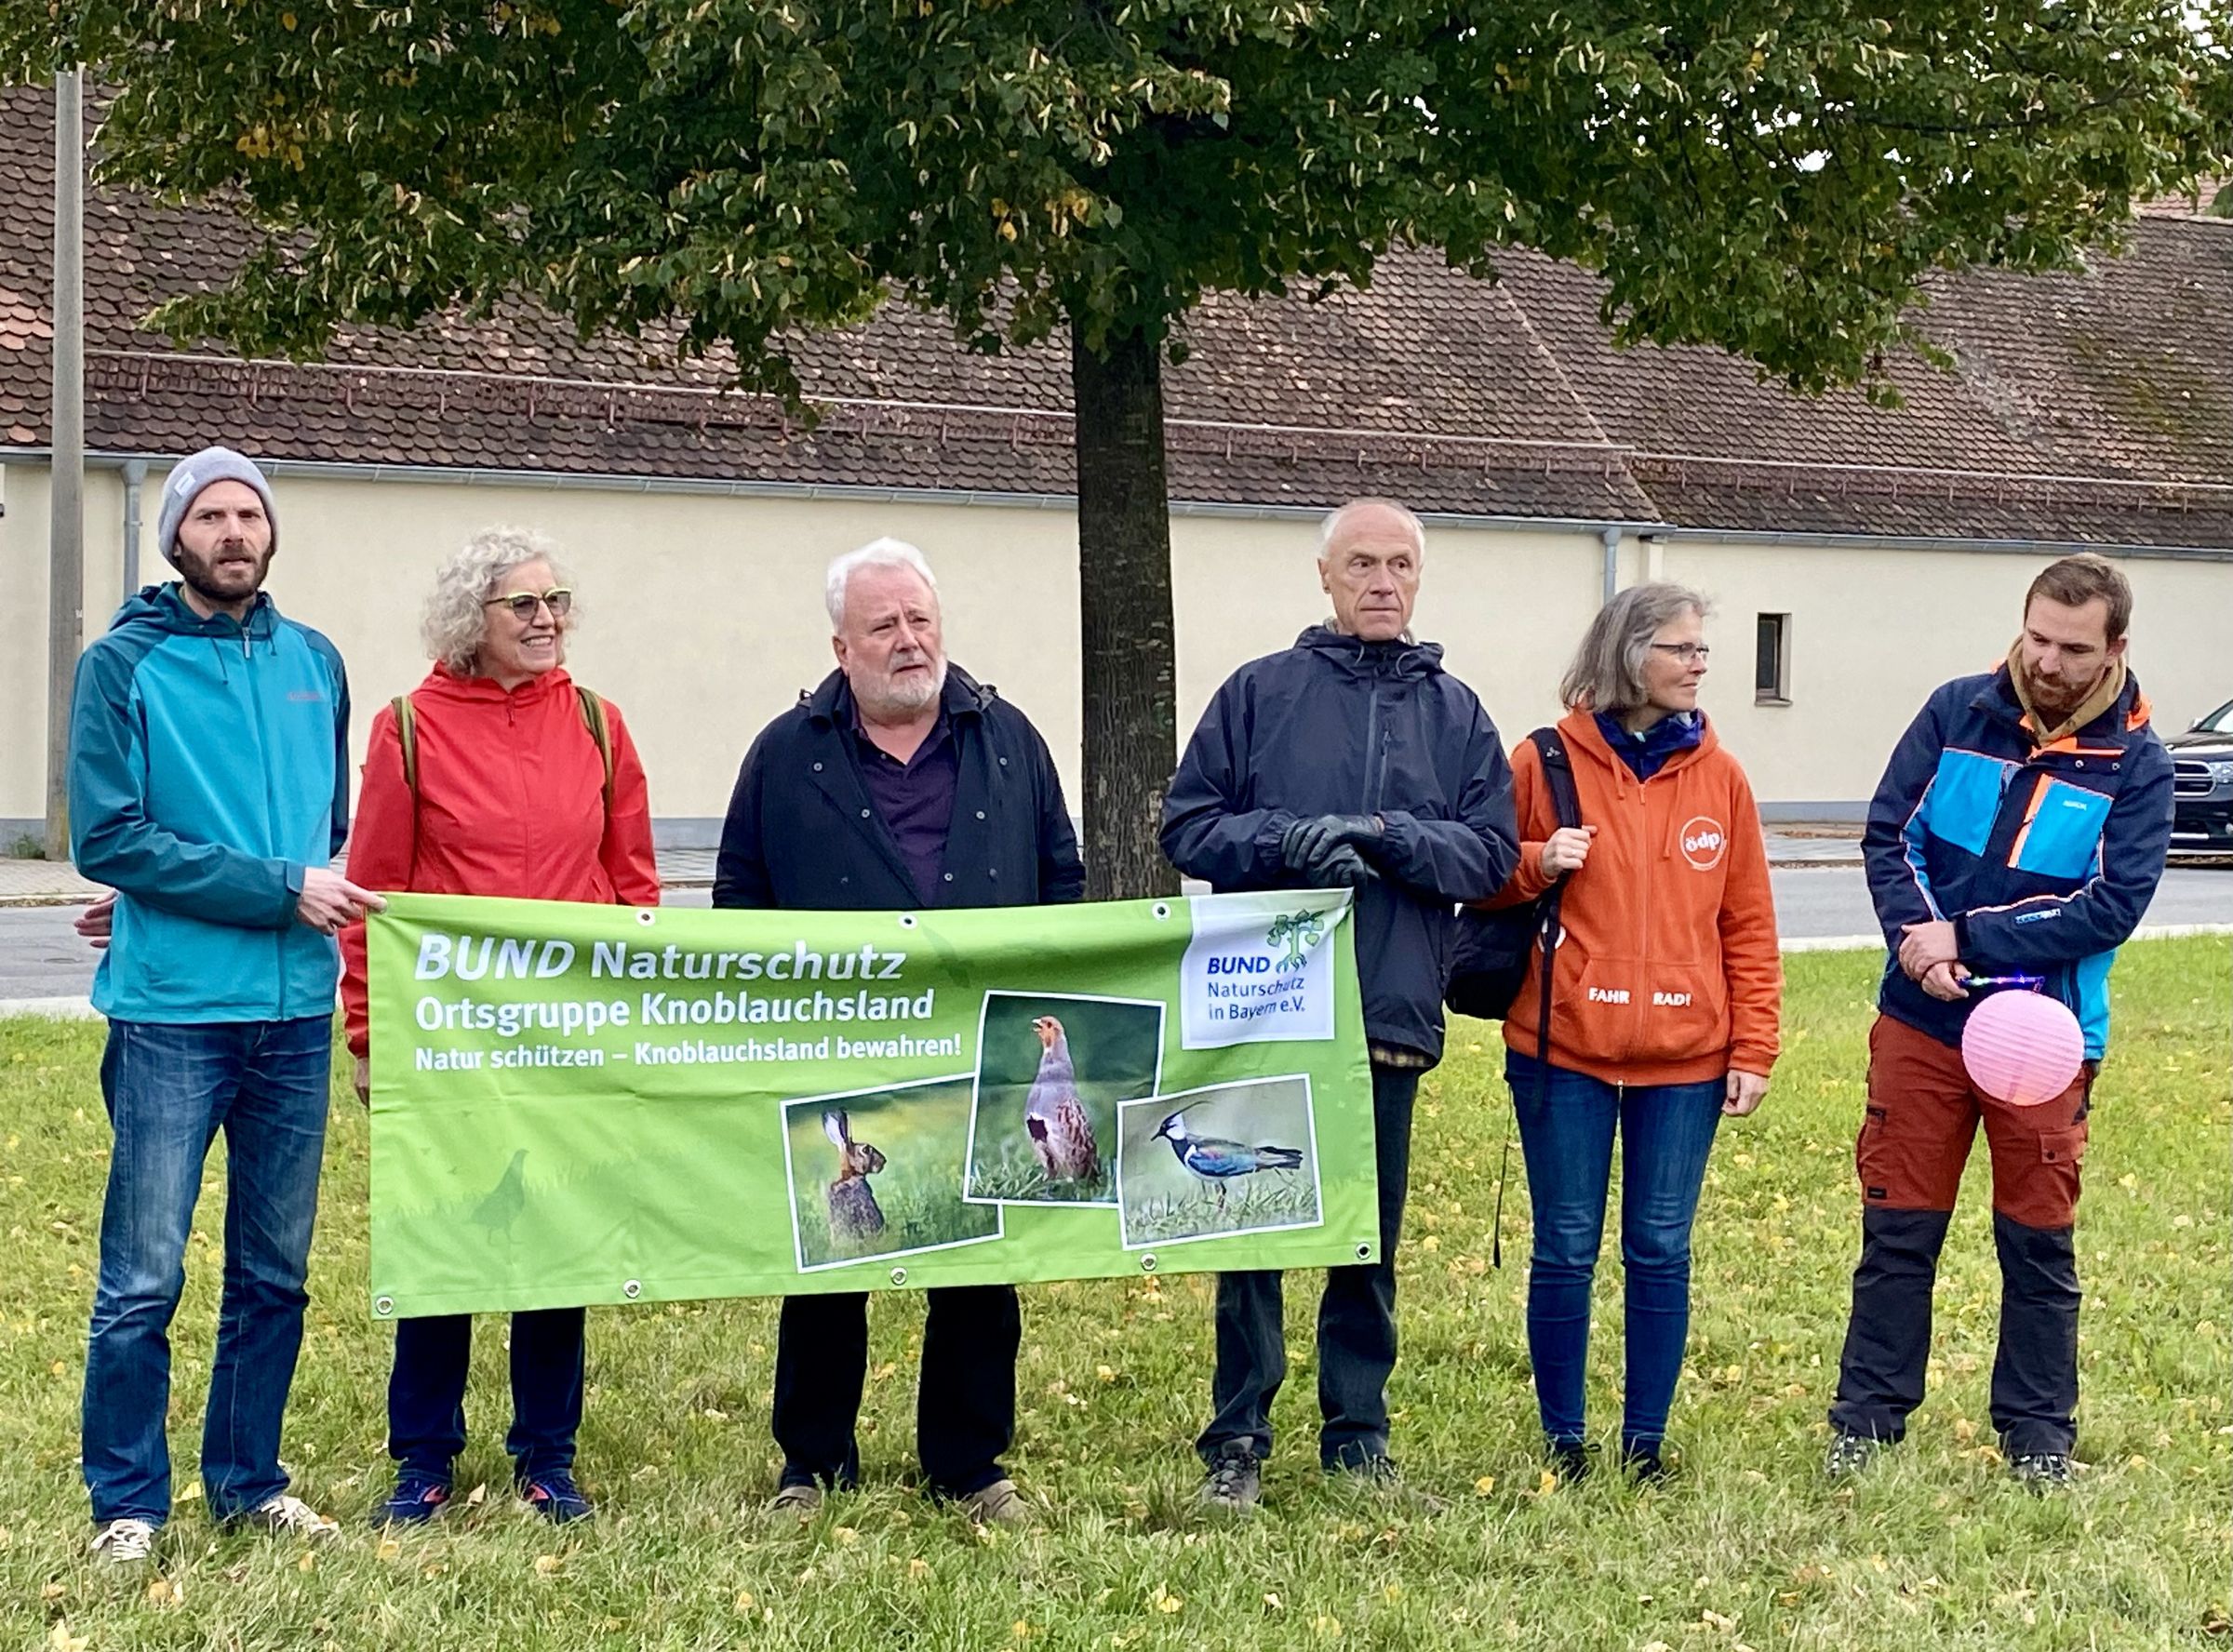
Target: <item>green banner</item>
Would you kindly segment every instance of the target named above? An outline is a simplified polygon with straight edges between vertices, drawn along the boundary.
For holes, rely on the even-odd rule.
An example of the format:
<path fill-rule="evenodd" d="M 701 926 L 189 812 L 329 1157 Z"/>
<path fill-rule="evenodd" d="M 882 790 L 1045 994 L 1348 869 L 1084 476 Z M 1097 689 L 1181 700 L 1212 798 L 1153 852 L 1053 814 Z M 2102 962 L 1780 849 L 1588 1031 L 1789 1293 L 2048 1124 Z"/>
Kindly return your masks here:
<path fill-rule="evenodd" d="M 373 1310 L 381 1316 L 1207 1270 L 1302 1268 L 1371 1259 L 1378 1247 L 1371 1091 L 1345 892 L 1293 891 L 1071 906 L 898 913 L 652 910 L 416 895 L 395 896 L 368 926 L 372 1095 L 371 1225 Z"/>

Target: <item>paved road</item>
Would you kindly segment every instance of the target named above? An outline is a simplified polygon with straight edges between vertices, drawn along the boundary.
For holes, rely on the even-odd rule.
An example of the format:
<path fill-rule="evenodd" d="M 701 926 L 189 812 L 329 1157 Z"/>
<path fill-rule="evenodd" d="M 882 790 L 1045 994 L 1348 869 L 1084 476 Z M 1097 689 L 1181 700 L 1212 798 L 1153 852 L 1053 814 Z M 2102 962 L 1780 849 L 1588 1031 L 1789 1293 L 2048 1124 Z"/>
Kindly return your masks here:
<path fill-rule="evenodd" d="M 94 956 L 78 941 L 70 927 L 74 908 L 0 909 L 0 1000 L 84 995 L 89 989 Z M 1791 939 L 1859 936 L 1873 932 L 1874 923 L 1859 868 L 1782 868 L 1773 874 L 1781 933 Z M 2152 925 L 2233 924 L 2233 869 L 2174 869 L 2168 873 L 2147 915 Z M 672 904 L 705 906 L 706 890 L 676 891 Z"/>

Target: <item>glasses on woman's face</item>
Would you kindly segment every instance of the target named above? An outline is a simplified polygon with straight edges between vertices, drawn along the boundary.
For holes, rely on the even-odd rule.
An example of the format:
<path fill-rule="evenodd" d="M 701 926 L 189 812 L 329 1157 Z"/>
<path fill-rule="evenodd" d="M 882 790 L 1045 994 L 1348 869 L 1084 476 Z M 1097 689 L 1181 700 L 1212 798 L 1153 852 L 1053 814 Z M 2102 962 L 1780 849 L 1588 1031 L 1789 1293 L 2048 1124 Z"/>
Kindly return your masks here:
<path fill-rule="evenodd" d="M 569 587 L 555 587 L 543 593 L 522 592 L 485 601 L 483 606 L 505 606 L 515 618 L 524 624 L 533 621 L 539 606 L 547 606 L 554 620 L 563 620 L 570 610 L 572 596 Z"/>
<path fill-rule="evenodd" d="M 1649 646 L 1654 650 L 1667 653 L 1683 665 L 1706 662 L 1710 657 L 1710 645 L 1691 642 L 1676 643 L 1652 642 Z"/>

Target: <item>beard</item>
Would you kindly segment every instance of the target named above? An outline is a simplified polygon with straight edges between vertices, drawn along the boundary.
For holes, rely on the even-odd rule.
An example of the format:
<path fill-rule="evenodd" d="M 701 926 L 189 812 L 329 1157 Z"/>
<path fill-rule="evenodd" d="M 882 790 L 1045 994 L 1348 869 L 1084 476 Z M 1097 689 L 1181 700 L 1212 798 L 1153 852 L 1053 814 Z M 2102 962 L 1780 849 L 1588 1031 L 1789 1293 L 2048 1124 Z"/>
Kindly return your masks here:
<path fill-rule="evenodd" d="M 930 663 L 933 669 L 927 674 L 915 673 L 901 677 L 891 671 L 883 675 L 869 695 L 855 689 L 856 697 L 872 715 L 917 713 L 935 702 L 943 693 L 947 674 L 947 664 L 943 659 L 936 660 L 895 660 L 895 666 Z"/>
<path fill-rule="evenodd" d="M 252 597 L 264 582 L 274 548 L 267 546 L 258 555 L 246 540 L 232 540 L 221 542 L 207 553 L 195 553 L 182 544 L 175 545 L 174 564 L 186 586 L 212 604 L 233 604 Z M 256 556 L 252 564 L 221 563 L 220 558 L 238 555 L 244 553 Z"/>

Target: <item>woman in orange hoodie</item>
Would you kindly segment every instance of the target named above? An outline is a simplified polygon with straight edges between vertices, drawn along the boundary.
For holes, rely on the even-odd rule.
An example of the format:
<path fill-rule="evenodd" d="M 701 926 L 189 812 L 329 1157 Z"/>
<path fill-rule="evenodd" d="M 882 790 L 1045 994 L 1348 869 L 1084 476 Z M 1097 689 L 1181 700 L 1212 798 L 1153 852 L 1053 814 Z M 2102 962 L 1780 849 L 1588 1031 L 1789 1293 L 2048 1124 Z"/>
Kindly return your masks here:
<path fill-rule="evenodd" d="M 562 664 L 577 611 L 548 542 L 534 532 L 497 527 L 478 534 L 443 565 L 426 607 L 424 633 L 435 664 L 416 690 L 374 716 L 349 858 L 350 876 L 378 889 L 657 907 L 660 898 L 644 770 L 618 708 L 575 686 Z M 424 1524 L 451 1499 L 451 1461 L 462 1448 L 472 1319 L 461 1313 L 399 1320 L 389 1392 L 389 1449 L 400 1465 L 394 1490 L 374 1510 L 375 1524 Z M 585 1312 L 563 1308 L 514 1313 L 509 1332 L 514 1421 L 506 1440 L 521 1500 L 554 1523 L 592 1513 L 571 1473 L 583 1395 Z M 369 1054 L 364 925 L 342 932 L 342 1002 L 359 1099 L 368 1097 Z"/>
<path fill-rule="evenodd" d="M 1490 905 L 1511 905 L 1541 895 L 1563 876 L 1562 939 L 1554 954 L 1548 1070 L 1538 1064 L 1539 952 L 1504 1022 L 1508 1079 L 1517 1108 L 1535 1222 L 1527 1326 L 1542 1420 L 1553 1465 L 1569 1479 L 1588 1472 L 1584 1392 L 1592 1282 L 1601 1243 L 1615 1130 L 1623 1146 L 1622 1233 L 1627 1331 L 1623 1462 L 1640 1478 L 1662 1478 L 1664 1432 L 1689 1326 L 1690 1233 L 1718 1122 L 1758 1108 L 1777 1054 L 1782 976 L 1763 835 L 1747 779 L 1696 707 L 1707 663 L 1704 598 L 1678 585 L 1652 582 L 1623 591 L 1598 613 L 1560 688 L 1569 713 L 1557 726 L 1573 773 L 1584 825 L 1561 830 L 1534 742 L 1516 747 L 1514 793 L 1523 852 L 1513 878 Z"/>

